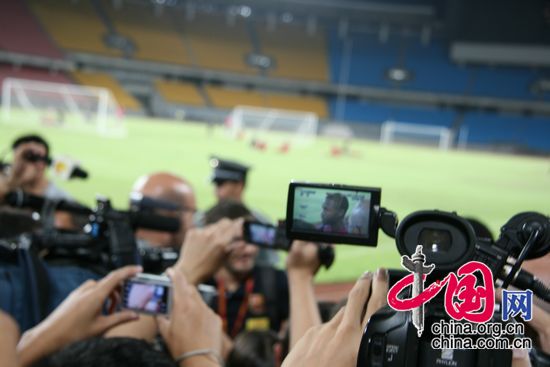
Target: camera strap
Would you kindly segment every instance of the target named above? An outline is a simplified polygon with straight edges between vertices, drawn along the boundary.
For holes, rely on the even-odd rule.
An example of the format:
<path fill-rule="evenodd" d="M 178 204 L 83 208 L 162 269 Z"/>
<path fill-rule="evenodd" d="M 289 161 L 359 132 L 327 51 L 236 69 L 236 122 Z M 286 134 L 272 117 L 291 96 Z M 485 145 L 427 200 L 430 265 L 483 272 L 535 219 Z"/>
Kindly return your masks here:
<path fill-rule="evenodd" d="M 244 289 L 245 293 L 242 301 L 239 307 L 238 313 L 232 328 L 231 333 L 228 332 L 227 301 L 225 285 L 223 280 L 218 280 L 218 312 L 222 320 L 223 326 L 223 330 L 233 339 L 240 331 L 244 323 L 248 310 L 249 302 L 249 298 L 253 291 L 254 287 L 254 277 L 249 277 L 245 283 Z"/>

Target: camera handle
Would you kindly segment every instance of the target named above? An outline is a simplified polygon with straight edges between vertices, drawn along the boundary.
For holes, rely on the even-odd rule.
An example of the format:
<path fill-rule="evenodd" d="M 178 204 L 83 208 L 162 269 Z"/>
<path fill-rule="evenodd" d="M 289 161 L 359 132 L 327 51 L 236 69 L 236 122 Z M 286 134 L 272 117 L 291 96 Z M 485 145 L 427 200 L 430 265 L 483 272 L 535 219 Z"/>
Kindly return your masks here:
<path fill-rule="evenodd" d="M 376 207 L 375 210 L 376 214 L 376 218 L 378 226 L 388 237 L 395 238 L 396 231 L 398 223 L 398 219 L 396 213 L 383 207 Z"/>
<path fill-rule="evenodd" d="M 506 278 L 503 282 L 502 287 L 507 288 L 513 280 L 517 273 L 520 269 L 523 262 L 530 253 L 533 247 L 537 242 L 540 237 L 541 233 L 538 229 L 531 232 L 529 237 L 525 245 L 522 249 L 516 261 L 510 270 Z"/>

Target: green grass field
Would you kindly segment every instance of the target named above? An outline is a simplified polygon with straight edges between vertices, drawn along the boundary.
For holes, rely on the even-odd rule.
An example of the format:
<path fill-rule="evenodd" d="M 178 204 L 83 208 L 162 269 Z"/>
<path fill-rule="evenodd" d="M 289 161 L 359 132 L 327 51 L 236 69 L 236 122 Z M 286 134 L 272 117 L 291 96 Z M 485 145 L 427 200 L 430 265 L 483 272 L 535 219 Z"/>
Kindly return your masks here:
<path fill-rule="evenodd" d="M 435 149 L 406 146 L 382 146 L 375 142 L 353 141 L 351 148 L 358 156 L 332 157 L 329 150 L 335 142 L 323 139 L 306 148 L 290 150 L 287 154 L 277 153 L 275 147 L 270 147 L 264 152 L 250 149 L 247 141 L 237 141 L 226 138 L 220 128 L 210 135 L 204 125 L 137 118 L 127 118 L 128 136 L 122 139 L 110 139 L 84 133 L 52 128 L 31 128 L 0 123 L 0 147 L 7 148 L 16 136 L 31 131 L 42 133 L 51 143 L 53 154 L 65 154 L 80 160 L 91 176 L 87 181 L 64 182 L 60 184 L 78 199 L 91 206 L 97 193 L 110 197 L 117 208 L 126 208 L 129 190 L 136 178 L 143 174 L 158 171 L 170 171 L 183 176 L 192 181 L 197 195 L 199 208 L 206 209 L 214 203 L 213 189 L 208 180 L 210 172 L 208 158 L 213 154 L 235 159 L 249 164 L 254 168 L 249 176 L 246 202 L 275 219 L 285 216 L 287 186 L 290 179 L 382 187 L 382 205 L 397 212 L 401 219 L 415 210 L 438 209 L 457 212 L 462 215 L 475 217 L 487 223 L 494 233 L 514 214 L 523 211 L 537 211 L 550 214 L 550 161 L 546 159 L 473 152 L 441 152 Z M 398 266 L 399 255 L 391 239 L 381 233 L 378 247 L 338 246 L 336 263 L 330 271 L 323 271 L 318 278 L 322 282 L 354 279 L 363 272 L 380 266 L 391 267 Z"/>

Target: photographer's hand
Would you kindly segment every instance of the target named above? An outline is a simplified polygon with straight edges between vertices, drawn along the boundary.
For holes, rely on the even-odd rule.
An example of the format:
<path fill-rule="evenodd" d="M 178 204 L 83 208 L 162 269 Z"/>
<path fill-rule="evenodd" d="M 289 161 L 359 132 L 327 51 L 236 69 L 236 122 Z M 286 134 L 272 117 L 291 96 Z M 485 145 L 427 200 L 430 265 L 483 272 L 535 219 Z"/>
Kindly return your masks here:
<path fill-rule="evenodd" d="M 321 318 L 314 292 L 313 281 L 314 277 L 320 266 L 320 262 L 318 256 L 318 247 L 315 243 L 300 241 L 294 241 L 289 252 L 286 263 L 289 282 L 290 308 L 290 348 L 293 348 L 296 344 L 306 333 L 311 328 L 315 326 L 321 325 Z"/>
<path fill-rule="evenodd" d="M 347 305 L 340 310 L 333 319 L 324 325 L 311 328 L 292 350 L 283 363 L 283 367 L 308 366 L 317 366 L 322 367 L 326 366 L 353 367 L 357 366 L 357 356 L 364 328 L 372 315 L 385 304 L 388 287 L 388 276 L 385 270 L 379 269 L 373 278 L 372 273 L 365 273 L 356 283 L 349 295 Z M 367 300 L 369 300 L 365 314 L 363 314 Z"/>
<path fill-rule="evenodd" d="M 53 352 L 68 344 L 94 336 L 102 334 L 111 327 L 138 318 L 137 314 L 132 311 L 123 311 L 104 316 L 101 311 L 106 299 L 110 299 L 113 305 L 120 297 L 117 290 L 123 281 L 142 271 L 140 266 L 128 266 L 112 272 L 99 281 L 89 280 L 75 290 L 40 324 L 24 333 L 17 347 L 21 362 L 23 366 L 29 365 L 40 358 Z"/>
<path fill-rule="evenodd" d="M 170 319 L 160 316 L 156 317 L 160 333 L 166 342 L 173 357 L 177 358 L 186 353 L 201 350 L 213 350 L 219 357 L 222 347 L 222 325 L 221 320 L 203 301 L 196 288 L 186 280 L 182 272 L 168 269 L 167 273 L 173 281 L 173 301 Z M 183 360 L 180 365 L 185 367 L 198 366 L 218 366 L 217 362 L 211 355 L 203 354 Z"/>
<path fill-rule="evenodd" d="M 202 228 L 197 228 L 189 230 L 186 234 L 182 249 L 181 255 L 175 266 L 176 269 L 182 272 L 190 283 L 196 285 L 208 279 L 220 268 L 224 258 L 231 249 L 231 244 L 237 239 L 242 237 L 242 231 L 243 219 L 232 220 L 222 219 L 216 223 Z"/>
<path fill-rule="evenodd" d="M 287 259 L 286 264 L 288 272 L 302 275 L 312 277 L 316 274 L 320 267 L 320 262 L 318 252 L 318 245 L 312 242 L 299 241 L 297 240 L 292 243 Z"/>
<path fill-rule="evenodd" d="M 16 351 L 17 343 L 19 339 L 19 329 L 15 321 L 8 315 L 1 311 L 0 312 L 0 357 L 0 367 L 17 367 L 19 364 Z"/>

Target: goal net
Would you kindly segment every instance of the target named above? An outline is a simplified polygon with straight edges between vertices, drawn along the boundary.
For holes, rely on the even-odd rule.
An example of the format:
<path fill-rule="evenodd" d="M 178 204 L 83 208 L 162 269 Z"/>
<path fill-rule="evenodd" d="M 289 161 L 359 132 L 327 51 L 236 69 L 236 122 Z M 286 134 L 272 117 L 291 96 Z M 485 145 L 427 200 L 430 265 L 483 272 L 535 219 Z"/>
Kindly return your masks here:
<path fill-rule="evenodd" d="M 2 119 L 4 123 L 34 126 L 38 125 L 80 130 L 87 132 L 96 132 L 102 135 L 113 136 L 124 136 L 126 132 L 123 122 L 121 109 L 110 91 L 104 88 L 81 86 L 70 84 L 57 83 L 11 78 L 5 78 L 2 87 Z"/>
<path fill-rule="evenodd" d="M 452 132 L 449 128 L 430 125 L 397 122 L 391 121 L 387 121 L 382 124 L 380 139 L 381 143 L 402 143 L 422 145 L 435 146 L 442 150 L 447 150 L 452 146 L 453 136 Z"/>
<path fill-rule="evenodd" d="M 234 138 L 247 138 L 261 140 L 273 144 L 281 144 L 293 142 L 298 145 L 307 144 L 313 142 L 317 134 L 318 122 L 318 117 L 315 113 L 277 109 L 273 109 L 244 106 L 237 106 L 230 113 L 226 121 L 226 128 L 230 136 Z"/>

